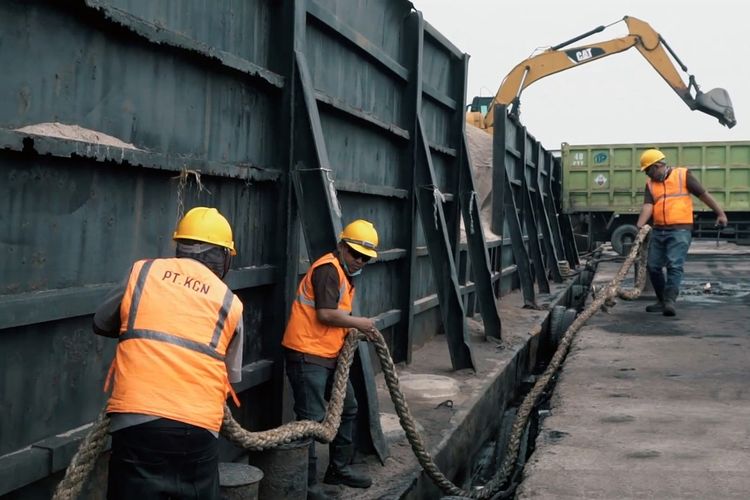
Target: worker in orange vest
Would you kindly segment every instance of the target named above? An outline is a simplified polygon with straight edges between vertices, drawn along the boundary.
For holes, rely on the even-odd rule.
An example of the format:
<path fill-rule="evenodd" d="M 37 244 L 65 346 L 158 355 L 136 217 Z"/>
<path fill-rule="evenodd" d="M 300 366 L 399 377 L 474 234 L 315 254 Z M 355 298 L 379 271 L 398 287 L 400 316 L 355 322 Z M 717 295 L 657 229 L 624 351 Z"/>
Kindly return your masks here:
<path fill-rule="evenodd" d="M 658 301 L 654 304 L 647 306 L 646 312 L 661 312 L 665 316 L 675 316 L 676 312 L 675 302 L 678 296 L 683 274 L 683 267 L 692 238 L 693 216 L 693 205 L 691 195 L 696 196 L 713 210 L 717 216 L 716 223 L 720 228 L 728 224 L 727 216 L 715 200 L 703 187 L 687 168 L 667 166 L 664 153 L 656 149 L 647 149 L 640 157 L 641 170 L 649 177 L 645 191 L 644 203 L 637 222 L 639 229 L 653 217 L 653 228 L 650 239 L 647 269 Z M 663 270 L 666 266 L 666 280 Z"/>
<path fill-rule="evenodd" d="M 355 291 L 355 277 L 359 275 L 366 263 L 377 256 L 378 235 L 372 223 L 359 219 L 348 224 L 341 234 L 335 250 L 322 256 L 313 263 L 299 285 L 282 343 L 285 348 L 286 370 L 294 396 L 294 409 L 298 420 L 322 421 L 325 415 L 338 356 L 349 329 L 357 329 L 374 338 L 376 330 L 373 319 L 351 315 Z M 351 382 L 347 380 L 347 387 L 340 426 L 334 439 L 329 446 L 329 463 L 323 482 L 330 484 L 341 484 L 357 488 L 368 488 L 371 484 L 370 476 L 353 469 L 350 464 L 354 453 L 353 432 L 357 411 L 357 403 Z M 315 442 L 310 445 L 308 468 L 308 499 L 328 498 L 317 484 Z"/>
<path fill-rule="evenodd" d="M 189 211 L 179 222 L 172 238 L 177 242 L 176 257 L 139 260 L 132 267 L 125 283 L 113 291 L 95 313 L 93 327 L 95 333 L 119 340 L 104 390 L 112 385 L 112 392 L 107 405 L 112 441 L 112 451 L 109 464 L 108 499 L 190 498 L 203 500 L 219 498 L 218 439 L 226 397 L 229 393 L 237 401 L 230 384 L 241 380 L 243 340 L 242 303 L 223 281 L 235 251 L 231 228 L 227 220 L 214 208 L 196 207 Z"/>

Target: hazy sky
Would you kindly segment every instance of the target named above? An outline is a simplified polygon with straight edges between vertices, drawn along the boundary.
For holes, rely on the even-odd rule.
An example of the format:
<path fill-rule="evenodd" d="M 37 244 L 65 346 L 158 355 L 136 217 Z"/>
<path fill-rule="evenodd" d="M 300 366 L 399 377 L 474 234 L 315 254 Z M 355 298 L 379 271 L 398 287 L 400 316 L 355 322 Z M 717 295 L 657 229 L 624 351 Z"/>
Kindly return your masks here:
<path fill-rule="evenodd" d="M 422 11 L 425 19 L 461 50 L 470 55 L 467 95 L 467 103 L 476 95 L 494 95 L 504 77 L 515 65 L 532 55 L 535 49 L 552 46 L 601 25 L 608 25 L 627 15 L 644 20 L 663 37 L 694 76 L 704 92 L 719 86 L 729 91 L 738 124 L 729 130 L 708 114 L 690 110 L 635 48 L 549 76 L 532 84 L 522 93 L 521 120 L 531 133 L 549 149 L 558 149 L 561 142 L 576 144 L 701 141 L 731 141 L 750 140 L 750 55 L 745 2 L 741 0 L 714 0 L 710 2 L 690 0 L 412 0 L 416 9 Z M 592 37 L 576 42 L 573 46 L 627 36 L 627 26 L 621 22 Z"/>

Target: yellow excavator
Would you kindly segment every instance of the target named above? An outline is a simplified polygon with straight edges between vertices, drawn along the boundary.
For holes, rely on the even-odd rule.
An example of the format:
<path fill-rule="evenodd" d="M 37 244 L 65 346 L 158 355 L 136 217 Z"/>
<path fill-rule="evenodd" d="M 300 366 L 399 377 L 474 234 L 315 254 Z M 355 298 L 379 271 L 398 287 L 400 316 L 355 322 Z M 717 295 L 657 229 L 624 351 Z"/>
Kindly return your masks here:
<path fill-rule="evenodd" d="M 697 110 L 716 117 L 721 124 L 731 128 L 736 124 L 733 107 L 727 91 L 721 88 L 717 88 L 705 93 L 701 91 L 693 76 L 662 37 L 647 23 L 634 17 L 626 16 L 622 19 L 628 27 L 630 33 L 623 37 L 597 43 L 565 49 L 570 44 L 605 30 L 608 26 L 601 26 L 550 48 L 521 62 L 508 73 L 494 97 L 475 97 L 466 114 L 467 123 L 492 133 L 495 105 L 507 105 L 509 113 L 516 116 L 520 115 L 520 95 L 525 88 L 541 78 L 636 47 L 639 51 L 688 106 L 692 110 Z M 687 86 L 668 55 L 671 55 L 688 77 Z"/>

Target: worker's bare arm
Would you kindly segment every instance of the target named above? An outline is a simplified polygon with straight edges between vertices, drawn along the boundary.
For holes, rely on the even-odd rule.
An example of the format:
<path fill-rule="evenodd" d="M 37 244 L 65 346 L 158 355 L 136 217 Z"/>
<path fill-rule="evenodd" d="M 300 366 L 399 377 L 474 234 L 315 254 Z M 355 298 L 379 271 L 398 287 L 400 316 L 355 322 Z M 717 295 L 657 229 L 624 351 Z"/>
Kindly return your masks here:
<path fill-rule="evenodd" d="M 699 198 L 699 199 L 713 210 L 717 217 L 716 224 L 720 226 L 726 226 L 728 222 L 728 218 L 723 210 L 716 201 L 708 192 L 704 192 Z"/>
<path fill-rule="evenodd" d="M 639 229 L 643 227 L 650 219 L 653 213 L 653 204 L 644 203 L 636 225 Z"/>
<path fill-rule="evenodd" d="M 317 319 L 328 326 L 332 326 L 357 329 L 367 334 L 375 333 L 375 326 L 373 320 L 369 318 L 356 316 L 352 316 L 342 310 L 334 309 L 316 309 Z"/>

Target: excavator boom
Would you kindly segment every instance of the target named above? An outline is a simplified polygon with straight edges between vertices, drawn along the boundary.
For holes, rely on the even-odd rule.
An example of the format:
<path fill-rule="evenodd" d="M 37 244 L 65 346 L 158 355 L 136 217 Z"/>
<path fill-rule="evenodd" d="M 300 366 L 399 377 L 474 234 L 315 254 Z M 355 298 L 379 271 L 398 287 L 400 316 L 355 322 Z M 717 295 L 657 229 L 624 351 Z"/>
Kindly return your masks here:
<path fill-rule="evenodd" d="M 635 47 L 688 106 L 692 110 L 701 111 L 717 118 L 721 124 L 731 128 L 736 124 L 733 108 L 728 94 L 725 89 L 718 88 L 705 93 L 701 92 L 693 76 L 689 74 L 687 85 L 671 60 L 670 54 L 687 75 L 687 68 L 679 59 L 662 37 L 645 22 L 626 15 L 623 19 L 628 26 L 629 34 L 623 37 L 593 44 L 569 48 L 564 48 L 572 43 L 604 30 L 602 26 L 553 47 L 518 64 L 507 74 L 485 114 L 473 109 L 467 113 L 467 123 L 492 131 L 494 116 L 493 109 L 496 104 L 511 106 L 511 113 L 518 115 L 520 104 L 520 95 L 524 89 L 541 78 L 597 60 Z"/>

